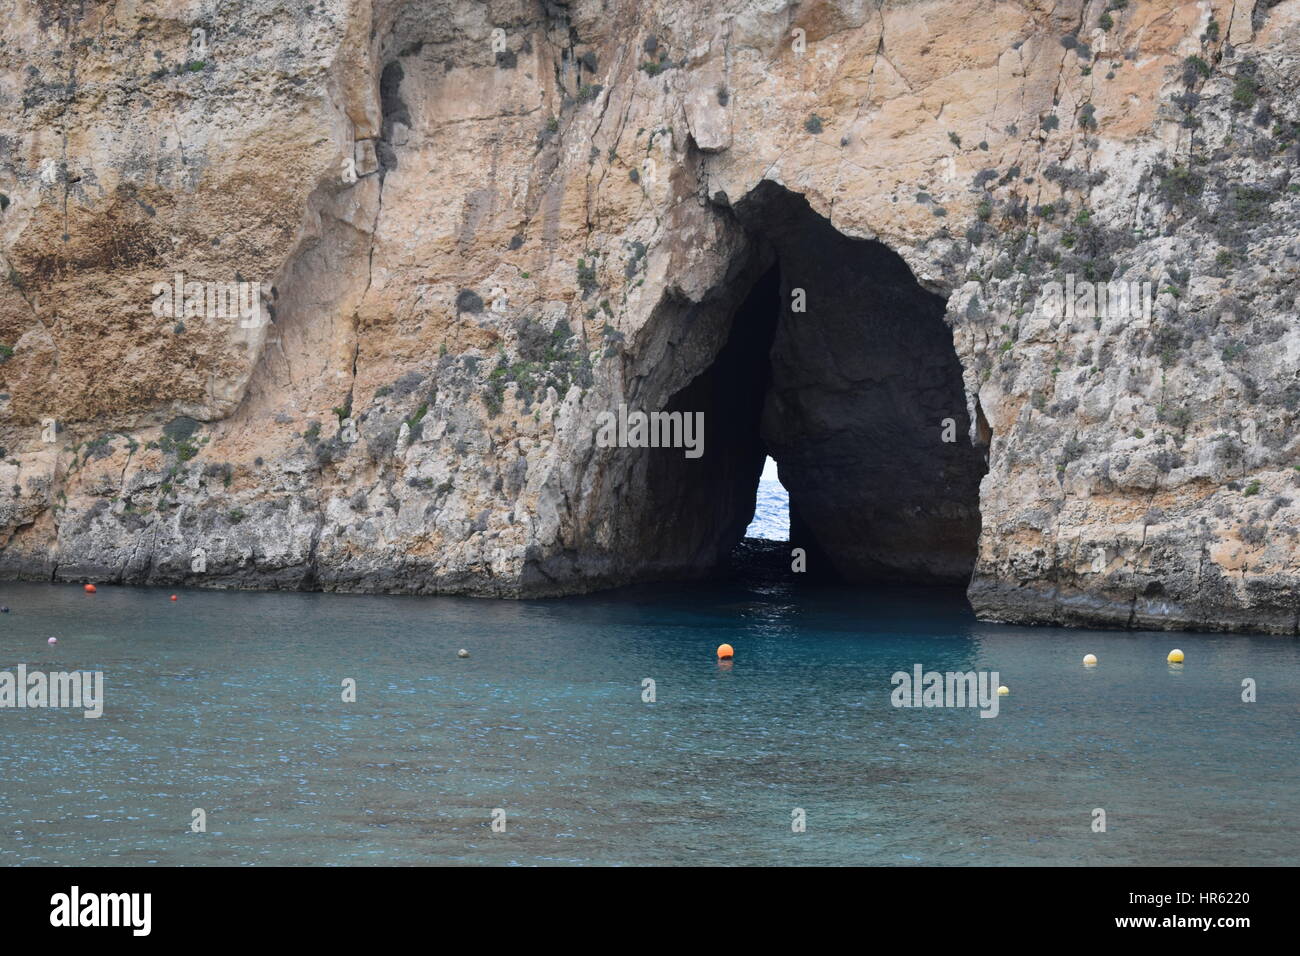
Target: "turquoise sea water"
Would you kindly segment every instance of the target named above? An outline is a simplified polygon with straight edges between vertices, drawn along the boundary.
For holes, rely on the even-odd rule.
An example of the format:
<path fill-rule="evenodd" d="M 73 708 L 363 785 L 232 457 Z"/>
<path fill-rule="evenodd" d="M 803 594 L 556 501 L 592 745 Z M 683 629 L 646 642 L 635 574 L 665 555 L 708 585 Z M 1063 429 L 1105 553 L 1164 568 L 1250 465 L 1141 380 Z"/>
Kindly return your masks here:
<path fill-rule="evenodd" d="M 72 585 L 0 584 L 0 669 L 103 670 L 105 716 L 89 721 L 78 711 L 0 709 L 0 864 L 1025 864 L 1295 864 L 1300 862 L 1300 645 L 1289 639 L 1019 628 L 975 623 L 961 601 L 922 592 L 890 594 L 735 584 L 642 588 L 601 596 L 540 602 L 278 593 L 164 591 L 103 586 L 93 596 Z M 1011 691 L 993 720 L 972 709 L 895 709 L 889 676 L 918 662 L 928 670 L 996 669 Z M 720 666 L 713 651 L 723 640 L 736 646 L 735 664 Z M 189 833 L 193 808 L 206 810 L 208 833 Z M 1258 681 L 1258 703 L 1240 701 L 1245 677 Z M 1091 832 L 1093 808 L 1106 809 L 1108 832 Z M 341 701 L 343 679 L 356 679 L 357 702 Z M 1187 652 L 1182 669 L 1164 662 L 1174 645 Z M 791 832 L 793 809 L 806 812 L 807 831 Z M 506 832 L 490 829 L 493 808 L 506 812 Z M 656 681 L 656 703 L 642 702 L 644 678 Z M 1095 670 L 1079 663 L 1088 651 L 1101 658 Z"/>

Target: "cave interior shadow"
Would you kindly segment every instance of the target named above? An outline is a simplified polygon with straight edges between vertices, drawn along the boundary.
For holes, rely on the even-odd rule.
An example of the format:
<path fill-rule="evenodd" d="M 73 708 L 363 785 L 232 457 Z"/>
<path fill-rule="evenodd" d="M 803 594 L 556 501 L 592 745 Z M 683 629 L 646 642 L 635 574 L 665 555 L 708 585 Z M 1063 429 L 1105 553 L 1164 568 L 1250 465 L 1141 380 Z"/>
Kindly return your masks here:
<path fill-rule="evenodd" d="M 651 488 L 673 490 L 675 513 L 693 520 L 697 553 L 685 557 L 694 567 L 713 566 L 715 576 L 754 576 L 810 584 L 896 584 L 965 587 L 974 565 L 980 527 L 979 484 L 987 469 L 987 428 L 982 422 L 972 441 L 962 371 L 944 315 L 945 298 L 922 288 L 903 259 L 879 241 L 844 236 L 802 197 L 769 180 L 731 209 L 751 237 L 758 275 L 733 316 L 727 340 L 711 365 L 671 399 L 666 411 L 704 412 L 706 453 L 695 462 L 660 456 L 651 471 Z M 790 499 L 790 542 L 761 542 L 743 537 L 754 515 L 759 476 L 770 454 Z M 795 574 L 793 548 L 804 550 L 806 571 Z"/>

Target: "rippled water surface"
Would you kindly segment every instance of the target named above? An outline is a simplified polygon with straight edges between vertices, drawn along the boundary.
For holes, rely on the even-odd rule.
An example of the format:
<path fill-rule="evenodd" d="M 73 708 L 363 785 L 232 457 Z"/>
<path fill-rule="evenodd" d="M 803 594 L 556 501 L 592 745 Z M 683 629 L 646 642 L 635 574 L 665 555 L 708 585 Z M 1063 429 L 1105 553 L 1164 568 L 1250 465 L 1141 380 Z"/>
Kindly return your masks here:
<path fill-rule="evenodd" d="M 960 601 L 924 593 L 894 594 L 731 585 L 636 589 L 611 595 L 543 602 L 279 593 L 165 591 L 103 587 L 94 596 L 68 585 L 0 584 L 0 669 L 102 670 L 107 698 L 103 718 L 88 721 L 79 711 L 0 709 L 0 863 L 181 864 L 1015 864 L 1300 863 L 1300 649 L 1292 639 L 1028 629 L 975 623 Z M 919 663 L 929 670 L 995 669 L 1011 691 L 993 720 L 972 709 L 895 709 L 890 675 Z M 713 649 L 724 640 L 737 648 L 733 666 L 718 665 Z M 189 833 L 193 808 L 206 810 L 208 833 Z M 1242 679 L 1258 682 L 1258 703 L 1241 702 Z M 1092 809 L 1106 809 L 1108 832 L 1091 832 Z M 491 832 L 492 809 L 506 812 L 506 833 Z M 807 832 L 791 832 L 793 809 L 806 811 Z M 357 702 L 341 700 L 343 679 L 356 680 Z M 1173 645 L 1187 652 L 1181 669 L 1164 661 Z M 655 680 L 656 703 L 642 701 L 644 678 Z M 1101 658 L 1095 670 L 1079 664 L 1088 651 Z"/>
<path fill-rule="evenodd" d="M 751 523 L 745 533 L 746 537 L 780 541 L 788 541 L 790 534 L 788 493 L 776 478 L 763 478 L 758 484 L 756 491 L 755 513 Z"/>

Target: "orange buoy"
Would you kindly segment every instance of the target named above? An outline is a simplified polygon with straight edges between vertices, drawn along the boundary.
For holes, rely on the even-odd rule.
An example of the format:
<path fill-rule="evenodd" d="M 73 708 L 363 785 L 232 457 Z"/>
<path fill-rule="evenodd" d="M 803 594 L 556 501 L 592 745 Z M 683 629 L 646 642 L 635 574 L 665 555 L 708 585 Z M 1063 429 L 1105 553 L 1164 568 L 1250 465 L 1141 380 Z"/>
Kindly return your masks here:
<path fill-rule="evenodd" d="M 96 589 L 95 585 L 88 583 L 84 585 L 84 591 L 87 593 L 95 593 Z"/>
<path fill-rule="evenodd" d="M 178 600 L 177 595 L 174 594 L 170 596 L 170 600 L 174 602 Z"/>
<path fill-rule="evenodd" d="M 717 648 L 717 657 L 721 660 L 729 660 L 733 658 L 734 654 L 734 650 L 730 644 L 724 643 Z"/>

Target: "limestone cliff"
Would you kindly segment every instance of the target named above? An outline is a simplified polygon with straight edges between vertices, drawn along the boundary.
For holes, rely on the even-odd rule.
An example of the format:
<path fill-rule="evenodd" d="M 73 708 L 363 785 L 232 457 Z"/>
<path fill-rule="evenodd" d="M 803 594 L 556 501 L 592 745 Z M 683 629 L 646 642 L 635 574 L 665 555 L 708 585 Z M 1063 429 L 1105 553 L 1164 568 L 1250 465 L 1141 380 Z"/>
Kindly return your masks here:
<path fill-rule="evenodd" d="M 710 571 L 744 531 L 764 453 L 775 456 L 791 493 L 794 542 L 844 579 L 966 580 L 980 616 L 1011 621 L 1300 633 L 1300 228 L 1300 0 L 837 0 L 305 0 L 0 0 L 0 575 L 57 580 L 543 596 Z M 622 407 L 705 412 L 705 453 L 601 446 L 597 417 Z"/>

